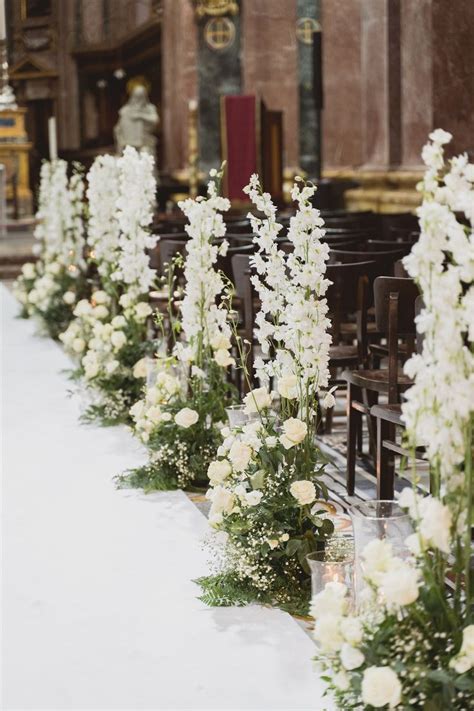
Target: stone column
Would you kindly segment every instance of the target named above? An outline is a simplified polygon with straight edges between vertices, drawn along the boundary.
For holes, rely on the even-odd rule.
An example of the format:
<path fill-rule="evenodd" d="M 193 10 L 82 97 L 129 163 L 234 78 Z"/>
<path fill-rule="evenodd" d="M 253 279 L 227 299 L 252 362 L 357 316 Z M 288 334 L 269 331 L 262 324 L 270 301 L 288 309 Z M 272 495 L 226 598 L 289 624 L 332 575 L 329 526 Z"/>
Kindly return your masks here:
<path fill-rule="evenodd" d="M 362 82 L 361 59 L 361 0 L 344 0 L 338 3 L 331 0 L 322 0 L 321 12 L 321 21 L 323 36 L 323 80 L 324 88 L 323 133 L 322 131 L 324 169 L 358 166 L 363 162 L 362 143 Z"/>
<path fill-rule="evenodd" d="M 188 156 L 188 138 L 187 134 L 188 104 L 191 99 L 197 99 L 197 30 L 193 4 L 187 0 L 163 0 L 162 67 L 163 86 L 162 101 L 162 128 L 163 132 L 164 168 L 168 173 L 186 167 Z"/>
<path fill-rule="evenodd" d="M 284 146 L 285 150 L 284 163 L 285 167 L 297 167 L 299 162 L 299 138 L 298 57 L 296 35 L 296 0 L 250 0 L 241 4 L 242 20 L 242 76 L 244 93 L 254 94 L 263 99 L 270 110 L 282 110 L 284 114 Z"/>

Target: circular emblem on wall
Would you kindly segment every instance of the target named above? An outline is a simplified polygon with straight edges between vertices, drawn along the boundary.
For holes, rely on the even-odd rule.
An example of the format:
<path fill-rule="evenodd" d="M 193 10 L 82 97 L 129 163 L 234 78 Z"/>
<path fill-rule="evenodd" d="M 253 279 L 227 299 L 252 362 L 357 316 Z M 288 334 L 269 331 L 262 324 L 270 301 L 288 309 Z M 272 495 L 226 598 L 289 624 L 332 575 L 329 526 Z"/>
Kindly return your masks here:
<path fill-rule="evenodd" d="M 296 26 L 296 34 L 297 38 L 301 43 L 309 45 L 313 44 L 313 33 L 321 31 L 321 26 L 319 22 L 313 18 L 307 17 L 303 17 L 298 20 Z"/>
<path fill-rule="evenodd" d="M 236 32 L 234 23 L 228 17 L 211 18 L 206 24 L 204 30 L 204 37 L 207 45 L 212 49 L 217 51 L 226 49 L 232 45 L 234 41 Z"/>

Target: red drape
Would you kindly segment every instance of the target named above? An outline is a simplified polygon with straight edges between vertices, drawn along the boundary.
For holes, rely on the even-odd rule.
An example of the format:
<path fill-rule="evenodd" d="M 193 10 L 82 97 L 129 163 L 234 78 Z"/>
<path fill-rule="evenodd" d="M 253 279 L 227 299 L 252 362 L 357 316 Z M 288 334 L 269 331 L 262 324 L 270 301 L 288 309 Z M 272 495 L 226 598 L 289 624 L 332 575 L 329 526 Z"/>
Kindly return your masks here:
<path fill-rule="evenodd" d="M 232 200 L 247 201 L 249 197 L 242 192 L 242 188 L 248 184 L 251 174 L 257 172 L 257 147 L 256 124 L 256 96 L 224 96 L 222 104 L 222 131 L 223 157 L 227 160 L 225 185 L 228 199 Z"/>

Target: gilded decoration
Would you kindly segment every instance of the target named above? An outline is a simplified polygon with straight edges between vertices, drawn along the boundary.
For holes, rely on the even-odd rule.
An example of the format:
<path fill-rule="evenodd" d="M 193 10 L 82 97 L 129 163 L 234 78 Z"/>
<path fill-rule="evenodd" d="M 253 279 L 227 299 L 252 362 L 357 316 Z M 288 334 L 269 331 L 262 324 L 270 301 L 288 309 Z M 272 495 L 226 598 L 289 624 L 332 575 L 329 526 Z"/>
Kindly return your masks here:
<path fill-rule="evenodd" d="M 196 14 L 201 18 L 206 16 L 217 17 L 229 14 L 234 15 L 238 14 L 239 10 L 239 4 L 234 0 L 194 0 L 196 7 Z"/>

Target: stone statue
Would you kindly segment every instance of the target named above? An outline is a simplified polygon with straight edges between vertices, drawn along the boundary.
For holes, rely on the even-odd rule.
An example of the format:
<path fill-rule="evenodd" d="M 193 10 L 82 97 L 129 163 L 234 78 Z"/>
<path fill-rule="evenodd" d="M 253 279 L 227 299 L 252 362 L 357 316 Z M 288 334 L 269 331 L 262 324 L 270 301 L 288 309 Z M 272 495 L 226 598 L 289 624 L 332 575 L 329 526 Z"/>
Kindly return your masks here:
<path fill-rule="evenodd" d="M 121 154 L 127 145 L 134 147 L 138 150 L 143 149 L 155 157 L 156 145 L 157 140 L 155 132 L 159 124 L 159 116 L 156 108 L 149 100 L 147 88 L 142 84 L 137 84 L 131 89 L 129 99 L 119 112 L 119 119 L 114 129 L 117 153 Z"/>

